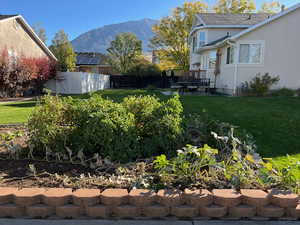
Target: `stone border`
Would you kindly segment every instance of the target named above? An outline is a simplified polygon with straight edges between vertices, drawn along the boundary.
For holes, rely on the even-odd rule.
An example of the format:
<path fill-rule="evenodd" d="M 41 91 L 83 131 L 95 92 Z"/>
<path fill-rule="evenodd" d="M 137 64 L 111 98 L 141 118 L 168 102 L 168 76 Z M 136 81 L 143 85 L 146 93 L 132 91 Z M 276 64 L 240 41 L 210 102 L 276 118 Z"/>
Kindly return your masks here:
<path fill-rule="evenodd" d="M 128 192 L 127 189 L 107 189 L 101 192 L 99 189 L 80 189 L 73 191 L 67 188 L 25 188 L 21 189 L 9 188 L 0 188 L 0 218 L 56 218 L 65 219 L 76 218 L 127 219 L 191 219 L 195 220 L 212 219 L 220 219 L 237 220 L 241 219 L 260 220 L 278 219 L 283 220 L 296 220 L 300 219 L 300 196 L 287 191 L 273 190 L 266 192 L 259 190 L 242 189 L 240 192 L 230 189 L 215 189 L 211 191 L 205 190 L 188 190 L 183 191 L 175 190 L 160 190 L 157 192 L 141 189 L 135 189 Z"/>

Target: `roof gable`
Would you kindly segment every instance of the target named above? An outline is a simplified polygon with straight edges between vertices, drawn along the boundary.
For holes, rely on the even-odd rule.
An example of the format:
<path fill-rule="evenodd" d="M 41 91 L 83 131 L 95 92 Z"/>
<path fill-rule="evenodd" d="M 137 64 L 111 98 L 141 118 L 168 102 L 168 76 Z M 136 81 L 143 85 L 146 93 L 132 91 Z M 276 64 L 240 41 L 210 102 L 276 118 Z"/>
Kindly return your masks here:
<path fill-rule="evenodd" d="M 12 20 L 12 19 L 16 20 L 21 24 L 23 28 L 28 34 L 47 55 L 52 59 L 57 61 L 57 59 L 54 55 L 45 44 L 38 36 L 30 26 L 21 15 L 0 15 L 0 23 L 4 22 L 7 20 Z"/>
<path fill-rule="evenodd" d="M 300 9 L 300 3 L 297 4 L 279 13 L 274 15 L 268 19 L 261 22 L 239 33 L 235 35 L 230 38 L 232 40 L 234 40 L 242 36 L 259 28 L 270 23 L 275 20 L 279 19 L 284 16 L 296 10 Z"/>
<path fill-rule="evenodd" d="M 205 26 L 214 25 L 250 25 L 248 26 L 254 25 L 269 18 L 272 14 L 262 13 L 255 13 L 235 14 L 228 14 L 208 13 L 201 13 L 197 15 L 201 22 L 203 22 Z"/>
<path fill-rule="evenodd" d="M 17 16 L 18 15 L 0 15 L 0 20 L 8 19 L 9 18 Z"/>

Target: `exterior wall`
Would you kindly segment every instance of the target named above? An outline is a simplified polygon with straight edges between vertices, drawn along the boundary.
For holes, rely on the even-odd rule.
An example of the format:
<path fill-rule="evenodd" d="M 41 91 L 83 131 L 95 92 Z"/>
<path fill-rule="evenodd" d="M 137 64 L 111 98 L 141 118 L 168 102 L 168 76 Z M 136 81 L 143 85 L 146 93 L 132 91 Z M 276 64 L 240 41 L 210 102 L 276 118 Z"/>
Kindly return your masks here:
<path fill-rule="evenodd" d="M 231 36 L 236 34 L 243 30 L 243 28 L 234 28 L 230 29 L 218 28 L 211 28 L 209 29 L 203 29 L 196 31 L 193 35 L 193 36 L 198 35 L 199 32 L 202 31 L 206 32 L 206 43 L 214 41 L 227 35 L 228 32 Z M 200 54 L 196 52 L 192 52 L 192 44 L 191 46 L 190 67 L 191 70 L 195 69 L 199 69 L 199 67 L 194 65 L 195 63 L 199 63 L 200 62 L 200 58 L 203 53 Z M 210 54 L 208 53 L 207 53 L 208 55 Z"/>
<path fill-rule="evenodd" d="M 259 73 L 263 74 L 268 72 L 272 76 L 280 76 L 280 80 L 278 84 L 273 86 L 272 89 L 276 89 L 285 87 L 287 88 L 296 89 L 300 88 L 300 68 L 299 70 L 300 34 L 299 24 L 300 18 L 300 8 L 282 17 L 243 36 L 237 40 L 236 45 L 235 57 L 237 63 L 238 57 L 238 47 L 240 43 L 249 43 L 258 41 L 263 43 L 262 62 L 261 64 L 237 64 L 236 69 L 237 74 L 236 83 L 237 88 L 246 81 L 250 81 L 255 75 Z M 233 88 L 228 88 L 227 93 L 233 92 L 235 65 L 226 65 L 226 47 L 222 47 L 221 74 L 217 86 L 220 88 L 227 86 Z"/>
<path fill-rule="evenodd" d="M 272 88 L 280 88 L 285 87 L 293 89 L 297 89 L 300 88 L 300 67 L 299 63 L 300 43 L 300 31 L 299 27 L 300 15 L 300 8 L 282 17 L 240 38 L 239 42 L 243 41 L 244 42 L 250 40 L 265 40 L 263 64 L 255 66 L 254 65 L 248 66 L 243 65 L 238 67 L 238 75 L 237 84 L 251 79 L 258 73 L 264 73 L 268 72 L 272 75 L 276 76 L 280 76 L 280 82 Z"/>
<path fill-rule="evenodd" d="M 243 30 L 245 29 L 243 28 L 233 28 L 229 29 L 223 28 L 209 28 L 211 29 L 206 29 L 207 35 L 207 41 L 209 42 L 214 41 L 227 35 L 228 32 L 230 36 L 232 36 L 238 33 Z"/>
<path fill-rule="evenodd" d="M 8 20 L 0 22 L 0 51 L 1 51 L 6 48 L 16 56 L 35 57 L 35 58 L 44 57 L 48 57 L 48 55 L 43 51 L 45 50 L 41 49 L 37 42 L 35 42 L 20 23 L 15 19 L 10 19 L 12 20 Z"/>

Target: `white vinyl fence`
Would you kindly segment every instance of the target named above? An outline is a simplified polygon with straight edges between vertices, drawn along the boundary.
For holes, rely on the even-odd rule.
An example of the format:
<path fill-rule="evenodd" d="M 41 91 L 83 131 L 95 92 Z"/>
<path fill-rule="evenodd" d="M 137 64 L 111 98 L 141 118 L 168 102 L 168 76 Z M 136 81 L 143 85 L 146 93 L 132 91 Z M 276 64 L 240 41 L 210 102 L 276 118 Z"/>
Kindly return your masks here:
<path fill-rule="evenodd" d="M 58 73 L 55 79 L 51 80 L 48 81 L 45 85 L 46 88 L 50 89 L 53 93 L 64 94 L 81 94 L 105 89 L 110 88 L 110 76 L 108 75 L 97 74 L 80 72 L 58 72 Z"/>

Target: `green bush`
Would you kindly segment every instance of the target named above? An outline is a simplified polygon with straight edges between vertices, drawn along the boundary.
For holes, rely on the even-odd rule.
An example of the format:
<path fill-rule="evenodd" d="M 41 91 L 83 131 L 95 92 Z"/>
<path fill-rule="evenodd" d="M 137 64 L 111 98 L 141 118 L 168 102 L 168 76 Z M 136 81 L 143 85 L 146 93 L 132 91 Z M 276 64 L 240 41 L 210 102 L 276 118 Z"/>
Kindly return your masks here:
<path fill-rule="evenodd" d="M 144 76 L 159 76 L 161 75 L 161 71 L 159 67 L 156 65 L 149 62 L 145 60 L 139 62 L 129 69 L 129 71 L 127 71 L 126 75 Z"/>
<path fill-rule="evenodd" d="M 193 114 L 186 117 L 184 122 L 185 126 L 185 135 L 186 141 L 184 142 L 197 146 L 202 146 L 207 143 L 210 146 L 219 150 L 219 152 L 216 157 L 220 159 L 225 159 L 231 156 L 232 148 L 233 130 L 236 137 L 241 141 L 236 148 L 244 154 L 251 153 L 255 153 L 257 148 L 253 136 L 246 132 L 246 131 L 226 122 L 223 122 L 210 118 L 206 112 L 199 114 Z"/>
<path fill-rule="evenodd" d="M 273 77 L 268 74 L 270 73 L 266 73 L 262 76 L 259 72 L 250 82 L 247 82 L 243 83 L 243 91 L 247 93 L 256 95 L 257 96 L 262 96 L 266 95 L 269 91 L 271 87 L 271 86 L 279 82 L 280 79 L 279 76 Z"/>
<path fill-rule="evenodd" d="M 285 88 L 281 88 L 281 89 L 273 91 L 271 94 L 272 96 L 281 97 L 293 97 L 295 95 L 295 91 L 291 89 Z"/>
<path fill-rule="evenodd" d="M 75 154 L 82 150 L 85 154 L 91 154 L 98 153 L 103 157 L 108 157 L 112 160 L 121 161 L 123 162 L 152 156 L 163 153 L 172 155 L 173 151 L 182 144 L 182 121 L 181 116 L 183 109 L 178 96 L 172 98 L 165 102 L 161 102 L 156 98 L 151 96 L 137 97 L 127 97 L 120 104 L 101 97 L 97 95 L 93 95 L 92 97 L 86 100 L 82 100 L 74 99 L 70 97 L 62 98 L 55 96 L 49 96 L 43 97 L 41 103 L 34 111 L 30 117 L 28 124 L 30 142 L 35 148 L 35 153 L 55 155 L 59 154 L 66 155 L 70 151 Z"/>

